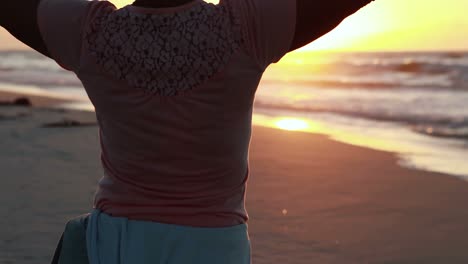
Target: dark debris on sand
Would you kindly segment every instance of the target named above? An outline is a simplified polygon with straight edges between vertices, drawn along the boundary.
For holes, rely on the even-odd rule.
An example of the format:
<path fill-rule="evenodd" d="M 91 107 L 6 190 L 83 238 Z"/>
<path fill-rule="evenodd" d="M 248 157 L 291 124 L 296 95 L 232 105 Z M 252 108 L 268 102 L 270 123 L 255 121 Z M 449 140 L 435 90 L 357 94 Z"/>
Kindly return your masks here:
<path fill-rule="evenodd" d="M 42 126 L 42 127 L 49 128 L 68 127 L 80 127 L 91 126 L 95 126 L 98 124 L 95 122 L 82 122 L 74 120 L 68 119 L 64 119 L 62 120 L 57 122 L 47 123 Z"/>
<path fill-rule="evenodd" d="M 32 105 L 32 104 L 29 98 L 24 97 L 20 97 L 12 101 L 0 101 L 0 106 L 18 106 L 31 107 Z"/>
<path fill-rule="evenodd" d="M 0 107 L 2 107 L 2 111 L 0 113 L 0 121 L 7 121 L 16 120 L 38 114 L 42 112 L 50 113 L 51 115 L 46 114 L 46 116 L 33 119 L 42 123 L 39 127 L 48 128 L 59 128 L 82 127 L 96 126 L 99 124 L 94 120 L 90 120 L 87 115 L 83 118 L 86 120 L 82 120 L 81 114 L 75 117 L 76 113 L 74 110 L 70 112 L 61 108 L 50 108 L 46 107 L 42 108 L 31 108 L 33 106 L 31 100 L 26 97 L 19 97 L 11 101 L 0 101 Z M 29 112 L 25 112 L 24 107 L 30 109 Z M 53 121 L 57 119 L 57 113 L 59 116 L 60 121 Z M 69 117 L 65 117 L 61 114 L 65 114 Z"/>

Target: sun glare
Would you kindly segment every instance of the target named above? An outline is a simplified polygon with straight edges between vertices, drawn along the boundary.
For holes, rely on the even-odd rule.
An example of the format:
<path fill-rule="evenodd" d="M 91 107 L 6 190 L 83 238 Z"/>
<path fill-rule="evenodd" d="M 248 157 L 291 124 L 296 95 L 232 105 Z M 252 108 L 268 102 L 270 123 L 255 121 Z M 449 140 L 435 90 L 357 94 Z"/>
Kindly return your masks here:
<path fill-rule="evenodd" d="M 373 2 L 345 20 L 333 31 L 301 49 L 306 50 L 361 51 L 392 50 L 430 50 L 453 49 L 466 49 L 468 36 L 468 31 L 462 29 L 468 27 L 468 20 L 464 12 L 468 6 L 468 0 L 446 0 L 442 1 L 434 0 L 379 0 Z M 132 3 L 135 0 L 109 0 L 119 8 Z M 217 4 L 220 0 L 203 0 L 207 2 Z"/>
<path fill-rule="evenodd" d="M 316 133 L 325 129 L 320 122 L 315 122 L 309 121 L 300 117 L 288 117 L 290 116 L 273 117 L 266 115 L 254 113 L 253 118 L 253 124 L 255 125 L 284 130 L 293 131 L 300 131 L 305 132 Z"/>
<path fill-rule="evenodd" d="M 278 121 L 274 124 L 279 128 L 280 128 L 284 130 L 297 131 L 301 131 L 306 130 L 309 126 L 307 122 L 303 120 L 297 119 L 286 118 Z"/>

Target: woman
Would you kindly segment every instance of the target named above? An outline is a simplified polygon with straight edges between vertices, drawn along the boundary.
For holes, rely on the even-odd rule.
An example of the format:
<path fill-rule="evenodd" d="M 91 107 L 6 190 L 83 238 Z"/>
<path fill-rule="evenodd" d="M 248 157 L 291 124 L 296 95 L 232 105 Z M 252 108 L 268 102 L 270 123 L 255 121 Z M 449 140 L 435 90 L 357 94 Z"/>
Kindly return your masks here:
<path fill-rule="evenodd" d="M 308 44 L 337 26 L 345 18 L 372 0 L 329 0 L 320 2 L 308 0 L 222 0 L 216 5 L 199 0 L 139 0 L 121 9 L 106 1 L 66 0 L 23 0 L 4 2 L 0 13 L 0 23 L 14 36 L 37 51 L 55 60 L 63 68 L 74 72 L 82 82 L 95 108 L 100 130 L 101 158 L 104 173 L 99 183 L 92 212 L 87 218 L 86 243 L 89 263 L 215 263 L 232 264 L 251 263 L 251 247 L 247 229 L 248 215 L 244 204 L 247 179 L 249 175 L 248 154 L 251 132 L 252 108 L 256 90 L 262 75 L 269 64 L 277 62 L 287 53 Z"/>

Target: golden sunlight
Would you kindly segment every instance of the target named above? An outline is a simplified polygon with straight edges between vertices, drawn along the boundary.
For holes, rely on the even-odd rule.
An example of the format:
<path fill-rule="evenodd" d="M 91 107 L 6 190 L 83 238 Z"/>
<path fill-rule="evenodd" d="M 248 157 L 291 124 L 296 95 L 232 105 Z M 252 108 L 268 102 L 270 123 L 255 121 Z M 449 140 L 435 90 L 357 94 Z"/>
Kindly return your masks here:
<path fill-rule="evenodd" d="M 296 131 L 300 131 L 307 130 L 307 129 L 309 126 L 307 122 L 299 119 L 286 118 L 280 120 L 275 123 L 277 127 L 282 129 L 285 130 Z"/>
<path fill-rule="evenodd" d="M 252 124 L 256 125 L 278 129 L 281 129 L 291 131 L 300 131 L 305 132 L 316 133 L 320 131 L 324 131 L 329 128 L 324 127 L 320 122 L 312 122 L 301 118 L 284 116 L 280 117 L 273 117 L 256 113 L 254 113 L 252 119 Z"/>
<path fill-rule="evenodd" d="M 333 31 L 309 45 L 305 46 L 302 50 L 372 51 L 379 50 L 440 50 L 465 49 L 468 44 L 468 31 L 461 29 L 468 28 L 468 19 L 464 13 L 468 6 L 468 0 L 446 0 L 442 1 L 436 0 L 376 0 L 353 15 L 349 17 Z M 133 3 L 132 0 L 110 0 L 118 7 Z M 206 0 L 204 1 L 217 4 L 220 0 Z"/>
<path fill-rule="evenodd" d="M 450 50 L 454 49 L 465 50 L 468 43 L 468 31 L 462 29 L 468 28 L 468 19 L 464 14 L 468 6 L 468 0 L 447 0 L 443 1 L 435 0 L 376 0 L 345 20 L 333 31 L 309 45 L 302 50 L 329 50 L 352 51 L 413 50 Z"/>

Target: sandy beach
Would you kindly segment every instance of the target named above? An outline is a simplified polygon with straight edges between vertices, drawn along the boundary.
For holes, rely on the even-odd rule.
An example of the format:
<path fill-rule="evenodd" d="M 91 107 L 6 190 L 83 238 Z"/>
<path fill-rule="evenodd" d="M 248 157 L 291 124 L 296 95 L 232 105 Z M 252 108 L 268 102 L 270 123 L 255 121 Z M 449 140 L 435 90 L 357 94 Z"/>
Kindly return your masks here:
<path fill-rule="evenodd" d="M 373 263 L 399 264 L 430 263 L 451 264 L 468 263 L 468 182 L 452 176 L 398 167 L 394 154 L 338 143 L 322 135 L 273 129 L 254 125 L 250 153 L 250 177 L 248 182 L 246 206 L 250 217 L 248 224 L 254 264 Z M 0 168 L 2 179 L 0 190 L 1 209 L 0 214 L 0 264 L 19 263 L 25 264 L 49 263 L 61 233 L 68 219 L 90 211 L 97 182 L 102 174 L 99 161 L 98 129 L 93 112 L 43 108 L 58 101 L 31 97 L 32 107 L 0 105 Z M 0 92 L 0 101 L 10 101 L 23 95 Z"/>

